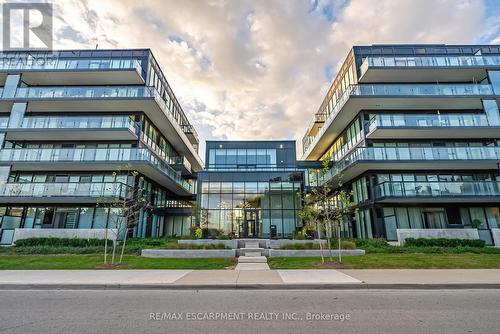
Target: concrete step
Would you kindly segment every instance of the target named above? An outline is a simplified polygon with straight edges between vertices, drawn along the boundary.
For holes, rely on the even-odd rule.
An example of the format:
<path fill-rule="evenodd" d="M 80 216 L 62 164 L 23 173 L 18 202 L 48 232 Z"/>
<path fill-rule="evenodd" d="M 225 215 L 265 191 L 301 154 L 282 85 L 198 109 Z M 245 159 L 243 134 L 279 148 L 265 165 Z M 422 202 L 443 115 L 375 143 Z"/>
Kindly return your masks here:
<path fill-rule="evenodd" d="M 264 256 L 241 256 L 239 257 L 238 258 L 238 262 L 241 263 L 267 263 L 267 258 Z"/>
<path fill-rule="evenodd" d="M 235 268 L 235 270 L 270 270 L 270 269 L 267 263 L 239 263 Z"/>
<path fill-rule="evenodd" d="M 251 240 L 252 241 L 245 241 L 245 248 L 260 248 L 259 243 L 259 241 L 255 241 Z"/>
<path fill-rule="evenodd" d="M 260 251 L 251 250 L 249 251 L 245 249 L 244 250 L 244 256 L 249 257 L 258 257 L 262 256 L 262 252 Z"/>

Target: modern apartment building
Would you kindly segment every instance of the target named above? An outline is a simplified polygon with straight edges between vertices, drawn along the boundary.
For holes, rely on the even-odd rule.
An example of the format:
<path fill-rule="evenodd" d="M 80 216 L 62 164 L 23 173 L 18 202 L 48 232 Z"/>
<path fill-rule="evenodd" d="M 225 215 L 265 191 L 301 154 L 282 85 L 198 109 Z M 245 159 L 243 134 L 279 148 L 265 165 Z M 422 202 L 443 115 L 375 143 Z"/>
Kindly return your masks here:
<path fill-rule="evenodd" d="M 390 241 L 397 240 L 397 229 L 442 229 L 446 230 L 478 227 L 480 237 L 492 244 L 491 230 L 500 227 L 500 117 L 499 112 L 500 86 L 500 45 L 375 45 L 371 46 L 353 46 L 303 138 L 303 160 L 331 159 L 331 168 L 321 182 L 331 181 L 334 186 L 340 184 L 353 193 L 353 198 L 359 209 L 344 232 L 348 236 L 366 238 L 383 237 Z"/>
<path fill-rule="evenodd" d="M 239 238 L 283 238 L 291 236 L 302 224 L 296 212 L 301 208 L 301 202 L 304 185 L 303 181 L 304 169 L 297 167 L 295 141 L 208 141 L 206 147 L 206 167 L 204 171 L 198 174 L 198 204 L 200 208 L 200 225 L 209 231 L 218 231 Z"/>
<path fill-rule="evenodd" d="M 396 242 L 400 229 L 454 231 L 477 227 L 481 238 L 492 244 L 492 229 L 499 229 L 500 222 L 500 46 L 440 45 L 372 45 L 352 48 L 304 136 L 302 157 L 297 161 L 294 141 L 209 141 L 206 146 L 205 169 L 198 153 L 199 140 L 150 50 L 96 50 L 3 52 L 0 62 L 0 244 L 10 244 L 17 229 L 99 230 L 114 226 L 123 212 L 109 204 L 121 199 L 127 199 L 139 189 L 149 205 L 138 212 L 128 236 L 135 237 L 178 236 L 189 234 L 190 227 L 198 224 L 210 231 L 245 238 L 288 238 L 303 225 L 297 214 L 304 194 L 313 187 L 327 183 L 350 190 L 358 209 L 344 226 L 344 236 L 363 238 L 383 237 Z M 330 170 L 319 180 L 307 170 L 319 167 L 324 159 L 330 160 Z"/>
<path fill-rule="evenodd" d="M 103 204 L 126 198 L 138 188 L 149 203 L 138 214 L 129 236 L 140 237 L 159 236 L 191 225 L 190 206 L 195 200 L 196 189 L 195 172 L 202 170 L 202 162 L 198 154 L 198 136 L 182 109 L 152 53 L 149 49 L 134 50 L 85 50 L 42 52 L 2 52 L 0 62 L 0 221 L 0 243 L 9 244 L 16 228 L 99 229 L 116 224 L 121 208 Z"/>

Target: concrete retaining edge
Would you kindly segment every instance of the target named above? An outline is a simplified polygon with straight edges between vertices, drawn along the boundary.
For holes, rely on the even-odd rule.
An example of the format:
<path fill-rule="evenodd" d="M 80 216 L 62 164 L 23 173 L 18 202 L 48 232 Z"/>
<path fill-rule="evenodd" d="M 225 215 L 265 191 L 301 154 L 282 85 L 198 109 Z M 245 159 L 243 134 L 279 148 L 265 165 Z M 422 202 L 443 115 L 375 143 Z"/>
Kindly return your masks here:
<path fill-rule="evenodd" d="M 127 290 L 229 290 L 242 289 L 255 290 L 259 289 L 266 290 L 299 290 L 320 289 L 343 290 L 380 289 L 405 290 L 423 289 L 421 290 L 446 290 L 469 289 L 500 289 L 500 283 L 476 283 L 426 284 L 381 284 L 359 283 L 352 283 L 330 284 L 326 283 L 304 284 L 238 284 L 231 283 L 227 284 L 200 284 L 196 285 L 190 284 L 183 285 L 177 284 L 0 284 L 0 290 L 116 290 L 120 289 Z"/>
<path fill-rule="evenodd" d="M 143 249 L 141 253 L 141 257 L 156 258 L 232 258 L 236 256 L 236 251 L 233 249 Z"/>
<path fill-rule="evenodd" d="M 320 250 L 299 250 L 277 249 L 269 249 L 269 257 L 320 257 L 323 253 L 323 256 L 330 256 L 330 251 L 326 249 L 322 251 Z M 365 250 L 359 249 L 353 250 L 342 250 L 341 253 L 342 256 L 359 256 L 365 254 Z M 332 250 L 331 252 L 332 256 L 338 256 L 340 251 L 336 250 Z"/>

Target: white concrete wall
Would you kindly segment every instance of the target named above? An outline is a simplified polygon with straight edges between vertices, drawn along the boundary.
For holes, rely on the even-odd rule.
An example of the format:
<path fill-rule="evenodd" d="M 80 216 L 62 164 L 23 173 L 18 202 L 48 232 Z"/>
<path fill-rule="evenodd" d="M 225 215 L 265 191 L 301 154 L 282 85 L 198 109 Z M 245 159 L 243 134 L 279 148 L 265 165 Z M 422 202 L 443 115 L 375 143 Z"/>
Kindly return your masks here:
<path fill-rule="evenodd" d="M 491 231 L 494 243 L 495 246 L 500 247 L 500 228 L 492 228 Z"/>
<path fill-rule="evenodd" d="M 402 245 L 404 244 L 406 238 L 435 238 L 458 239 L 479 239 L 479 235 L 477 229 L 397 229 L 397 235 L 399 244 Z"/>
<path fill-rule="evenodd" d="M 14 233 L 13 242 L 14 244 L 16 240 L 37 237 L 47 237 L 64 238 L 99 239 L 105 239 L 106 229 L 36 229 L 20 228 L 16 228 Z M 117 229 L 108 229 L 108 236 L 107 236 L 109 240 L 116 240 Z"/>

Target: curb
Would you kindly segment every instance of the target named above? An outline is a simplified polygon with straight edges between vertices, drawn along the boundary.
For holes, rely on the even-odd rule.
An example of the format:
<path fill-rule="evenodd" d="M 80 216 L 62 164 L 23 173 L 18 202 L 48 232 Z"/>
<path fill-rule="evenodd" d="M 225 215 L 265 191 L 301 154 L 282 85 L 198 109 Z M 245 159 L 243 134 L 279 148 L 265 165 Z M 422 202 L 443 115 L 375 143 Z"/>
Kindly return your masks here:
<path fill-rule="evenodd" d="M 500 283 L 457 283 L 445 284 L 441 283 L 401 284 L 381 284 L 359 283 L 353 284 L 349 283 L 337 284 L 322 283 L 318 284 L 237 284 L 232 283 L 228 284 L 0 284 L 0 290 L 242 290 L 246 289 L 251 290 L 315 290 L 319 289 L 342 290 L 363 290 L 376 289 L 409 290 L 419 289 L 426 290 L 446 290 L 469 289 L 500 289 Z"/>

